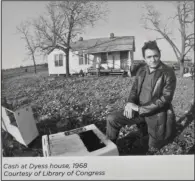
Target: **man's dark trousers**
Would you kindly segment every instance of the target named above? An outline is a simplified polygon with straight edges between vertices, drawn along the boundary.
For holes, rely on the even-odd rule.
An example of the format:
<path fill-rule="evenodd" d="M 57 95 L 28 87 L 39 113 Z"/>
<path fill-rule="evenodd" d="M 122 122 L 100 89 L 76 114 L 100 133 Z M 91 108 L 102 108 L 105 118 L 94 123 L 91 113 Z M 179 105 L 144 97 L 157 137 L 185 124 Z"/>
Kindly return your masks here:
<path fill-rule="evenodd" d="M 118 136 L 120 130 L 123 126 L 127 125 L 131 126 L 136 124 L 138 126 L 142 125 L 146 125 L 146 123 L 144 117 L 139 117 L 141 116 L 135 115 L 134 117 L 130 119 L 124 116 L 123 113 L 125 111 L 121 110 L 119 111 L 118 111 L 111 113 L 107 116 L 107 130 L 106 134 L 109 138 L 110 139 L 115 142 Z M 143 131 L 142 129 L 141 131 Z"/>
<path fill-rule="evenodd" d="M 117 112 L 110 113 L 107 117 L 107 129 L 106 134 L 111 141 L 116 142 L 117 139 L 119 134 L 120 129 L 124 126 L 127 125 L 131 126 L 136 124 L 139 129 L 141 124 L 141 128 L 140 131 L 141 135 L 139 136 L 146 136 L 146 132 L 148 135 L 148 143 L 149 149 L 154 148 L 161 148 L 161 146 L 168 142 L 165 140 L 158 140 L 152 136 L 153 135 L 147 133 L 147 131 L 145 131 L 148 127 L 144 117 L 142 117 L 137 114 L 131 119 L 126 118 L 123 114 L 123 111 L 115 111 Z"/>

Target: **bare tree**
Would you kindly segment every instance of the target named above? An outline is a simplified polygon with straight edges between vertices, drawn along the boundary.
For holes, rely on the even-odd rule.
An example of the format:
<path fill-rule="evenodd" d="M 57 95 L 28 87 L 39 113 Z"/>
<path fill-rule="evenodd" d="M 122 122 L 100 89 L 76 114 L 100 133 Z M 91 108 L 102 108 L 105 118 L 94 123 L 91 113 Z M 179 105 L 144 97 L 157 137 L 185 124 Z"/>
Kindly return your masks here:
<path fill-rule="evenodd" d="M 145 7 L 146 13 L 143 15 L 142 20 L 144 21 L 144 25 L 145 29 L 146 29 L 158 32 L 162 37 L 157 39 L 165 39 L 171 46 L 175 54 L 179 64 L 180 64 L 180 74 L 183 75 L 184 71 L 184 61 L 186 56 L 194 47 L 194 28 L 193 30 L 194 24 L 194 2 L 192 1 L 181 1 L 177 2 L 173 2 L 176 4 L 174 4 L 176 12 L 174 17 L 169 17 L 165 25 L 161 20 L 161 14 L 151 5 L 145 5 Z M 176 20 L 179 24 L 178 32 L 179 31 L 180 32 L 181 42 L 181 47 L 180 47 L 174 42 L 174 38 L 172 38 L 172 32 L 168 26 L 169 26 L 170 20 Z"/>
<path fill-rule="evenodd" d="M 51 2 L 47 5 L 46 10 L 47 10 L 46 15 L 40 16 L 38 20 L 35 20 L 34 25 L 36 33 L 37 41 L 42 51 L 47 52 L 52 50 L 55 48 L 61 49 L 65 53 L 66 57 L 66 75 L 69 76 L 69 52 L 71 48 L 71 43 L 77 38 L 79 34 L 83 33 L 85 27 L 91 25 L 93 26 L 97 21 L 105 18 L 107 10 L 103 5 L 103 2 L 95 2 L 87 0 L 75 1 L 69 0 L 64 1 Z"/>
<path fill-rule="evenodd" d="M 37 46 L 36 46 L 34 38 L 30 31 L 31 25 L 27 20 L 26 22 L 22 22 L 19 26 L 16 27 L 17 31 L 17 32 L 21 34 L 21 39 L 23 39 L 25 41 L 26 45 L 25 47 L 27 51 L 27 55 L 31 57 L 33 61 L 34 67 L 34 71 L 36 75 L 37 70 L 36 72 L 36 68 L 35 53 L 37 49 Z"/>

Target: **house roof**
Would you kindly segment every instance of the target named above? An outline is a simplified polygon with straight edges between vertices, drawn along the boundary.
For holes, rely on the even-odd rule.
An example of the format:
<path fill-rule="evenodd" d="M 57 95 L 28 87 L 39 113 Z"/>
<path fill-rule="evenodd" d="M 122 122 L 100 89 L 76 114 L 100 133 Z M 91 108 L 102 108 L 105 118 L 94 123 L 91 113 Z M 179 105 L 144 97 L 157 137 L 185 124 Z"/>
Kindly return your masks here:
<path fill-rule="evenodd" d="M 134 36 L 120 36 L 122 37 L 106 38 L 101 38 L 93 39 L 78 41 L 74 43 L 71 44 L 71 47 L 73 51 L 85 50 L 86 53 L 90 53 L 93 54 L 102 52 L 106 52 L 119 51 L 130 50 L 135 51 L 135 43 Z"/>

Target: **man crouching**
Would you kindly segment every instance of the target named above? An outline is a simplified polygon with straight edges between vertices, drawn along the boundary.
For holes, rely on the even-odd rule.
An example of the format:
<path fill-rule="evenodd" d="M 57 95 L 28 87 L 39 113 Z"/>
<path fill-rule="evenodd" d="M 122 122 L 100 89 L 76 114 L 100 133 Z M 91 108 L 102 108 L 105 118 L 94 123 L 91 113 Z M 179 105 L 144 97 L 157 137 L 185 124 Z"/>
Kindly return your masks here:
<path fill-rule="evenodd" d="M 109 139 L 110 139 L 114 142 L 116 142 L 121 127 L 128 125 L 147 123 L 149 139 L 148 147 L 149 145 L 149 151 L 159 149 L 171 139 L 175 132 L 175 116 L 173 111 L 171 102 L 173 98 L 176 86 L 176 77 L 173 69 L 160 61 L 161 53 L 155 41 L 148 41 L 142 48 L 142 54 L 146 63 L 146 65 L 140 67 L 136 75 L 127 103 L 123 111 L 114 112 L 108 115 L 107 120 L 107 131 L 106 133 Z"/>

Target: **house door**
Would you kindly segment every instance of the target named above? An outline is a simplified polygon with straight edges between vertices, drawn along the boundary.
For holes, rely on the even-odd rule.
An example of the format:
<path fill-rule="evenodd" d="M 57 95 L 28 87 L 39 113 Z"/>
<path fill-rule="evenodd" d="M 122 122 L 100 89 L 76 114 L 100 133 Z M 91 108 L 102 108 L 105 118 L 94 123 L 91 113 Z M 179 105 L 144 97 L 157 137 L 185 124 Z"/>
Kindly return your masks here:
<path fill-rule="evenodd" d="M 126 69 L 127 67 L 128 53 L 128 51 L 121 51 L 120 54 L 120 68 L 122 69 Z"/>

